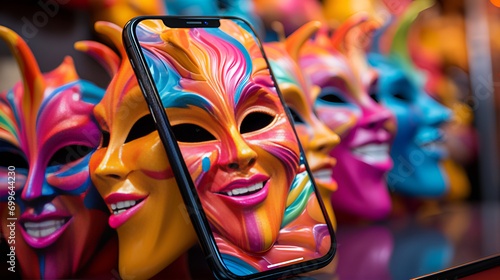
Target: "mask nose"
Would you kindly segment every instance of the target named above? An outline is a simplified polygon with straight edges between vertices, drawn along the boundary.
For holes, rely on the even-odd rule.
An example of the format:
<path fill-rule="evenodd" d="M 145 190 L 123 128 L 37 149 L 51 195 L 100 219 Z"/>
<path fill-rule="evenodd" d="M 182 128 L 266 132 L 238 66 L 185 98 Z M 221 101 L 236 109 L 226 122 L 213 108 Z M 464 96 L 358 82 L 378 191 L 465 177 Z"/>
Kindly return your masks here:
<path fill-rule="evenodd" d="M 432 98 L 425 93 L 425 99 L 424 99 L 422 111 L 425 123 L 431 126 L 437 127 L 446 122 L 450 121 L 453 116 L 452 110 L 442 105 Z"/>
<path fill-rule="evenodd" d="M 392 117 L 392 113 L 386 108 L 376 104 L 373 108 L 365 109 L 363 113 L 366 116 L 361 119 L 360 125 L 361 127 L 370 130 L 377 130 L 382 129 L 385 125 Z"/>
<path fill-rule="evenodd" d="M 225 163 L 223 162 L 224 169 L 229 172 L 234 171 L 242 171 L 240 172 L 248 171 L 255 163 L 257 159 L 257 154 L 246 142 L 239 134 L 234 136 L 233 137 L 234 141 L 232 147 L 228 147 L 227 160 L 225 160 Z"/>
<path fill-rule="evenodd" d="M 125 179 L 129 172 L 128 168 L 124 164 L 120 156 L 121 154 L 119 149 L 113 149 L 108 147 L 106 152 L 102 160 L 98 165 L 94 172 L 95 176 L 103 180 L 121 180 Z"/>
<path fill-rule="evenodd" d="M 55 189 L 50 185 L 46 181 L 45 176 L 46 176 L 45 172 L 45 168 L 40 167 L 37 161 L 30 166 L 27 179 L 21 195 L 21 197 L 25 202 L 29 202 L 37 199 L 41 197 L 49 197 L 53 196 L 57 193 Z"/>
<path fill-rule="evenodd" d="M 55 195 L 51 195 L 47 196 L 46 195 L 42 195 L 28 200 L 24 200 L 23 202 L 25 206 L 26 207 L 33 208 L 36 215 L 38 215 L 42 213 L 44 209 L 50 209 L 50 207 L 54 207 L 53 205 L 49 204 L 56 196 Z"/>
<path fill-rule="evenodd" d="M 314 128 L 312 138 L 309 144 L 311 150 L 318 153 L 327 154 L 335 147 L 340 143 L 340 137 L 321 123 L 317 123 Z"/>

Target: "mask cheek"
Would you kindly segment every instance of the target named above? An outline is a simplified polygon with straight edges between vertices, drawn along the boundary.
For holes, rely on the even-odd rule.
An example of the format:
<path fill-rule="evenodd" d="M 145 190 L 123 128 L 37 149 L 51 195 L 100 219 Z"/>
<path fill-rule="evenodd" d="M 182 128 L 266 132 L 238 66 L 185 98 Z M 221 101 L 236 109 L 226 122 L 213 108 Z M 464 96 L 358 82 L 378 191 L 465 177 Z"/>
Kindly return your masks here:
<path fill-rule="evenodd" d="M 18 181 L 18 177 L 16 173 L 14 177 L 8 175 L 9 170 L 6 168 L 0 168 L 0 182 L 2 182 L 2 184 L 0 184 L 0 201 L 2 201 L 6 200 L 9 195 L 9 191 L 10 191 L 9 187 L 14 186 L 16 187 L 16 190 L 18 190 L 18 186 L 21 186 Z M 11 179 L 14 178 L 13 184 L 8 183 L 12 181 L 13 180 Z"/>
<path fill-rule="evenodd" d="M 148 176 L 154 179 L 159 180 L 167 179 L 173 176 L 170 163 L 167 158 L 166 153 L 157 133 L 152 134 L 128 143 L 123 148 L 121 159 L 123 163 L 129 171 L 140 170 L 144 172 Z M 144 147 L 149 147 L 148 149 L 144 149 Z"/>
<path fill-rule="evenodd" d="M 325 123 L 325 125 L 336 133 L 340 135 L 346 135 L 358 123 L 359 119 L 355 112 L 347 109 L 335 108 L 326 109 L 318 110 L 318 114 L 321 121 Z"/>
<path fill-rule="evenodd" d="M 62 191 L 66 192 L 77 193 L 79 194 L 85 192 L 90 184 L 90 176 L 88 166 L 88 159 L 91 157 L 87 157 L 87 158 L 74 166 L 68 169 L 62 170 L 52 173 L 48 173 L 46 176 L 46 180 L 49 185 L 54 187 Z"/>
<path fill-rule="evenodd" d="M 90 158 L 89 163 L 89 171 L 91 175 L 92 176 L 93 176 L 95 172 L 94 172 L 98 167 L 99 165 L 103 160 L 106 153 L 106 149 L 104 148 L 100 148 L 102 149 L 98 149 L 95 153 L 94 152 Z"/>
<path fill-rule="evenodd" d="M 214 169 L 217 165 L 219 157 L 218 148 L 213 144 L 208 144 L 204 145 L 199 145 L 196 147 L 191 147 L 181 146 L 182 154 L 185 155 L 194 155 L 190 157 L 185 157 L 186 164 L 192 177 L 194 181 L 197 186 L 207 176 L 212 176 L 211 180 L 215 180 L 214 175 Z"/>
<path fill-rule="evenodd" d="M 418 128 L 420 122 L 419 118 L 420 119 L 410 107 L 405 108 L 401 107 L 395 112 L 397 119 L 397 133 L 401 139 L 401 137 L 408 139 L 405 141 L 410 141 L 414 135 Z"/>
<path fill-rule="evenodd" d="M 307 149 L 311 135 L 312 134 L 311 131 L 312 128 L 308 125 L 302 124 L 300 125 L 296 124 L 295 127 L 296 131 L 302 146 L 305 148 L 303 149 Z"/>

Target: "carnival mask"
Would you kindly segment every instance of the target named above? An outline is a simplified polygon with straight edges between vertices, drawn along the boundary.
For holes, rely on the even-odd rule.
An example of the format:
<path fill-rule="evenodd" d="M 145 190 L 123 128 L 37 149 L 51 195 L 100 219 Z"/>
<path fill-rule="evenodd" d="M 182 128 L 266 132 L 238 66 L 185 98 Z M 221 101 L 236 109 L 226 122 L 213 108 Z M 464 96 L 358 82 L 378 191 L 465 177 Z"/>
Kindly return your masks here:
<path fill-rule="evenodd" d="M 67 57 L 61 65 L 50 73 L 42 74 L 34 57 L 27 45 L 16 33 L 4 27 L 0 27 L 0 37 L 7 43 L 17 60 L 23 79 L 11 89 L 0 94 L 0 138 L 1 168 L 1 199 L 5 202 L 12 193 L 8 193 L 7 167 L 15 168 L 15 212 L 4 211 L 2 217 L 2 231 L 7 234 L 8 217 L 17 217 L 15 248 L 21 268 L 21 276 L 29 278 L 58 278 L 89 277 L 87 270 L 97 273 L 108 273 L 113 269 L 116 262 L 116 248 L 109 242 L 114 235 L 106 225 L 108 214 L 103 211 L 104 204 L 90 180 L 88 164 L 91 155 L 99 144 L 100 134 L 92 113 L 94 106 L 103 97 L 104 91 L 91 83 L 80 79 L 77 74 L 71 58 Z M 99 264 L 100 270 L 93 270 L 93 257 L 97 254 L 107 254 L 107 261 Z"/>
<path fill-rule="evenodd" d="M 369 54 L 368 61 L 379 71 L 379 84 L 380 100 L 395 114 L 397 121 L 397 133 L 391 153 L 394 163 L 394 167 L 388 175 L 388 185 L 394 191 L 408 196 L 421 197 L 436 197 L 444 195 L 448 188 L 448 184 L 445 172 L 441 169 L 441 161 L 446 157 L 446 151 L 442 143 L 443 133 L 440 126 L 452 116 L 449 110 L 430 97 L 424 90 L 425 80 L 421 72 L 416 69 L 409 55 L 407 37 L 411 24 L 420 11 L 428 7 L 428 1 L 417 1 L 412 4 L 401 20 L 394 37 L 390 52 L 384 56 L 380 51 L 375 51 Z M 377 47 L 378 43 L 376 39 L 373 44 Z M 385 30 L 381 29 L 380 34 Z"/>
<path fill-rule="evenodd" d="M 329 154 L 339 160 L 333 169 L 333 177 L 339 184 L 338 191 L 332 194 L 332 203 L 335 211 L 370 219 L 380 219 L 386 217 L 390 212 L 391 204 L 384 174 L 392 168 L 392 161 L 389 155 L 389 151 L 395 132 L 395 123 L 392 113 L 378 103 L 379 94 L 377 90 L 378 76 L 374 69 L 367 65 L 363 48 L 358 45 L 366 31 L 357 25 L 366 20 L 363 16 L 357 15 L 348 20 L 335 32 L 331 38 L 324 33 L 319 33 L 316 39 L 304 48 L 301 54 L 301 65 L 306 73 L 311 79 L 313 84 L 320 87 L 321 91 L 315 101 L 314 106 L 318 116 L 328 127 L 340 136 L 342 142 Z"/>
<path fill-rule="evenodd" d="M 311 170 L 321 194 L 326 209 L 333 224 L 336 225 L 333 209 L 331 203 L 331 193 L 337 190 L 337 183 L 332 176 L 332 169 L 336 163 L 336 159 L 330 156 L 330 152 L 339 143 L 340 138 L 320 121 L 315 113 L 314 102 L 320 93 L 320 88 L 312 85 L 308 77 L 303 74 L 299 64 L 299 52 L 304 43 L 317 31 L 320 26 L 320 22 L 312 22 L 305 25 L 291 35 L 283 42 L 264 43 L 264 48 L 283 96 L 294 120 L 295 127 Z"/>
<path fill-rule="evenodd" d="M 106 203 L 111 214 L 109 221 L 110 226 L 117 229 L 119 241 L 119 266 L 120 276 L 124 278 L 150 278 L 157 274 L 173 262 L 194 245 L 197 239 L 188 215 L 154 123 L 131 66 L 127 59 L 121 40 L 121 28 L 107 22 L 98 22 L 95 27 L 97 31 L 109 37 L 119 50 L 123 60 L 120 65 L 118 56 L 108 49 L 106 55 L 99 55 L 114 72 L 114 76 L 102 100 L 95 108 L 94 113 L 102 129 L 103 139 L 90 161 L 91 178 Z M 88 43 L 79 46 L 97 55 L 102 52 L 103 48 L 88 48 Z"/>

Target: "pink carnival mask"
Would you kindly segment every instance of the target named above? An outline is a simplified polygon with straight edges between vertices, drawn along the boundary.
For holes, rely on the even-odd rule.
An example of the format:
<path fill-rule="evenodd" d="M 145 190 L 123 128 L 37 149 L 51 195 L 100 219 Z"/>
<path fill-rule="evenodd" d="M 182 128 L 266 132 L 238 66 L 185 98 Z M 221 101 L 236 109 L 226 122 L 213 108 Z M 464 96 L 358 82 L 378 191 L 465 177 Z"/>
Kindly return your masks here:
<path fill-rule="evenodd" d="M 380 219 L 386 217 L 392 208 L 384 174 L 392 168 L 392 161 L 389 154 L 390 148 L 395 132 L 395 123 L 394 118 L 390 111 L 378 104 L 377 89 L 378 73 L 367 65 L 362 47 L 357 44 L 366 32 L 358 25 L 366 19 L 361 15 L 356 15 L 344 23 L 330 39 L 323 33 L 318 34 L 314 42 L 310 42 L 301 54 L 301 65 L 314 84 L 322 89 L 315 102 L 315 109 L 320 119 L 331 129 L 341 137 L 341 143 L 334 148 L 330 155 L 338 159 L 338 163 L 333 169 L 333 178 L 339 183 L 338 191 L 332 194 L 332 203 L 335 210 L 347 214 L 370 219 Z"/>
<path fill-rule="evenodd" d="M 0 37 L 8 44 L 16 58 L 21 71 L 23 81 L 16 84 L 13 89 L 0 93 L 0 130 L 1 176 L 0 197 L 4 203 L 12 193 L 7 182 L 7 166 L 15 167 L 15 197 L 16 206 L 15 215 L 18 219 L 16 225 L 16 254 L 21 267 L 21 276 L 29 278 L 70 278 L 88 275 L 86 269 L 93 269 L 92 258 L 98 253 L 107 256 L 107 261 L 99 264 L 101 270 L 94 270 L 93 273 L 110 273 L 116 262 L 116 248 L 109 241 L 112 236 L 106 224 L 108 214 L 102 210 L 104 205 L 90 180 L 88 165 L 89 159 L 100 141 L 100 133 L 92 113 L 94 107 L 104 94 L 103 90 L 84 80 L 80 80 L 76 72 L 71 58 L 67 57 L 61 65 L 51 72 L 42 75 L 32 53 L 24 41 L 12 31 L 4 27 L 0 27 Z M 10 211 L 4 211 L 2 217 L 2 229 L 5 235 L 10 232 L 6 230 L 7 218 L 14 216 Z"/>

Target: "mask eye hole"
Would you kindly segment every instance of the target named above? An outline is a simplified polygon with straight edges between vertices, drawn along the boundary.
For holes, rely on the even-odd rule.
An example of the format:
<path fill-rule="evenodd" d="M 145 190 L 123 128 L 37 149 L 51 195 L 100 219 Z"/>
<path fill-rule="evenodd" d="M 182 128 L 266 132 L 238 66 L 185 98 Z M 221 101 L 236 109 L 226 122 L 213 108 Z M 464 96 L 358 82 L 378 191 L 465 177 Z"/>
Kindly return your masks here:
<path fill-rule="evenodd" d="M 253 112 L 249 114 L 245 116 L 245 117 L 241 123 L 240 128 L 240 133 L 242 134 L 256 131 L 264 128 L 271 124 L 275 118 L 275 116 L 273 116 L 267 113 L 259 112 Z"/>
<path fill-rule="evenodd" d="M 304 124 L 305 122 L 295 110 L 291 108 L 289 108 L 291 115 L 295 124 Z"/>
<path fill-rule="evenodd" d="M 380 103 L 380 99 L 378 93 L 378 79 L 375 79 L 371 84 L 368 92 L 371 99 L 377 103 Z"/>
<path fill-rule="evenodd" d="M 145 136 L 155 131 L 156 131 L 156 126 L 153 118 L 151 114 L 149 114 L 144 116 L 137 121 L 135 123 L 129 132 L 129 133 L 125 141 L 125 143 L 132 141 Z"/>
<path fill-rule="evenodd" d="M 320 99 L 327 102 L 332 103 L 342 104 L 346 103 L 345 100 L 344 100 L 337 95 L 333 94 L 326 94 L 322 96 L 321 95 Z"/>
<path fill-rule="evenodd" d="M 369 94 L 371 95 L 369 95 L 371 99 L 377 103 L 380 103 L 380 100 L 377 94 L 373 92 L 371 93 Z"/>
<path fill-rule="evenodd" d="M 0 152 L 0 166 L 3 167 L 8 168 L 9 166 L 13 166 L 17 168 L 29 169 L 28 163 L 24 156 L 18 153 L 14 152 L 2 151 L 4 152 Z"/>
<path fill-rule="evenodd" d="M 101 147 L 104 148 L 109 146 L 110 138 L 110 133 L 108 131 L 102 130 L 101 131 L 101 137 L 102 135 L 101 143 Z"/>
<path fill-rule="evenodd" d="M 319 97 L 319 99 L 329 103 L 339 104 L 343 104 L 347 103 L 345 99 L 341 97 L 341 96 L 337 89 L 329 87 L 322 89 L 322 91 Z"/>
<path fill-rule="evenodd" d="M 194 124 L 186 123 L 184 124 L 180 124 L 172 126 L 172 130 L 176 139 L 178 142 L 195 143 L 216 140 L 215 136 L 213 135 L 205 129 L 200 126 Z"/>
<path fill-rule="evenodd" d="M 397 99 L 404 101 L 408 101 L 410 100 L 407 95 L 406 93 L 399 91 L 394 93 L 393 92 L 393 97 L 395 97 Z"/>
<path fill-rule="evenodd" d="M 93 151 L 93 147 L 86 146 L 82 145 L 69 145 L 62 148 L 55 152 L 49 161 L 48 166 L 53 166 L 67 164 L 75 161 L 80 159 L 84 157 Z"/>

